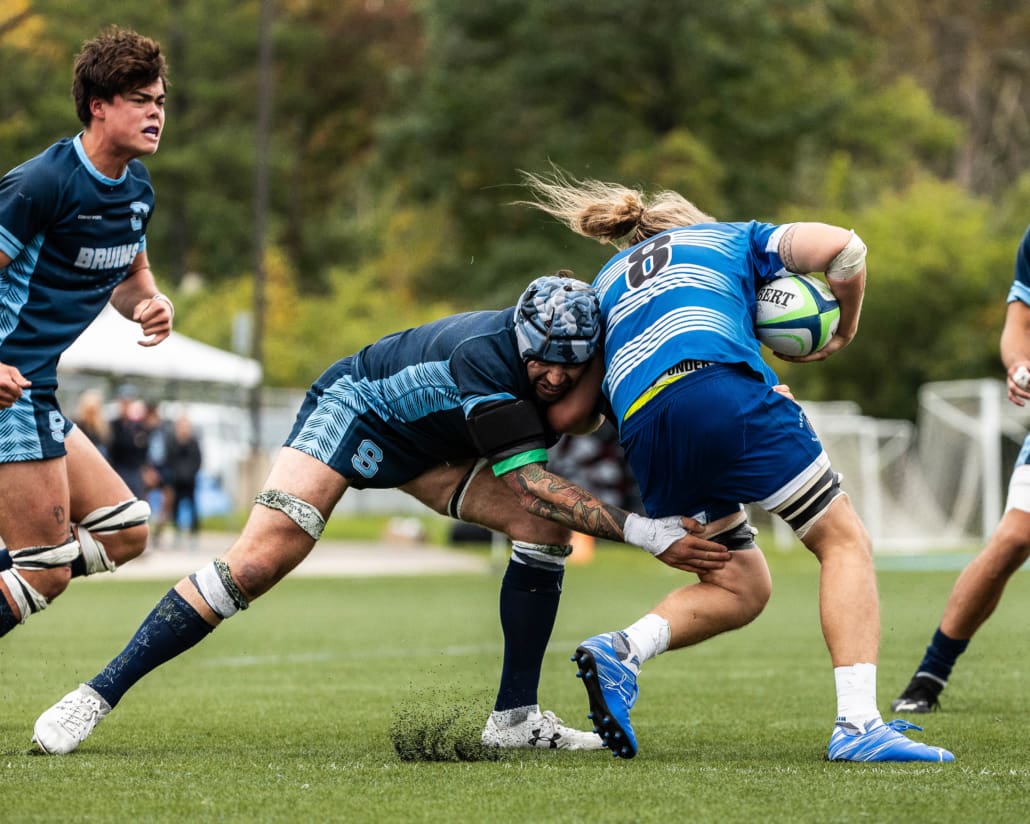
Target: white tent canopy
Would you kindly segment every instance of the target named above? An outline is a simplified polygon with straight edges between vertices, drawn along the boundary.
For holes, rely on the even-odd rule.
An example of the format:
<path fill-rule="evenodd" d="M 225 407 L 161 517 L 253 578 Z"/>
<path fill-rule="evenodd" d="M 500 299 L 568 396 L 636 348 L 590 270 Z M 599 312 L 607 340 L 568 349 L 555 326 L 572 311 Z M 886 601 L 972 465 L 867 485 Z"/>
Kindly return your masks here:
<path fill-rule="evenodd" d="M 141 326 L 124 318 L 109 304 L 94 321 L 61 357 L 59 367 L 61 371 L 111 374 L 127 377 L 142 377 L 162 380 L 229 385 L 250 388 L 260 384 L 262 376 L 260 364 L 255 360 L 237 355 L 200 342 L 173 331 L 168 339 L 153 347 L 139 346 L 137 342 L 142 339 Z"/>

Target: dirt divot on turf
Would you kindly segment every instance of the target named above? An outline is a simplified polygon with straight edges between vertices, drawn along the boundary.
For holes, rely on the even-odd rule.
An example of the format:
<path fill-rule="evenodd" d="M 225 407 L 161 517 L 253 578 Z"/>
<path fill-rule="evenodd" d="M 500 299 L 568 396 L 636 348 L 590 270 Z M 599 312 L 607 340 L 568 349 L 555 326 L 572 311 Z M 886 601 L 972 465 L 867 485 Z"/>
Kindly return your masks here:
<path fill-rule="evenodd" d="M 393 746 L 400 760 L 411 762 L 456 762 L 495 761 L 501 758 L 501 750 L 483 745 L 480 736 L 489 711 L 483 702 L 470 699 L 456 703 L 452 693 L 431 690 L 417 693 L 406 699 L 396 708 L 390 732 Z"/>

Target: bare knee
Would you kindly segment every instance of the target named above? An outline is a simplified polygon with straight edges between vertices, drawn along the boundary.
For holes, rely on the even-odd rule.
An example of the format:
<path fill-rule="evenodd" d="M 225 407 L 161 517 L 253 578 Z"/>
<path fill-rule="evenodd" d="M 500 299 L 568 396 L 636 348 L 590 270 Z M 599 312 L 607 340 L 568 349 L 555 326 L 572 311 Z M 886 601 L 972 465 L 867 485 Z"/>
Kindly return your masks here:
<path fill-rule="evenodd" d="M 283 557 L 275 553 L 252 551 L 240 551 L 238 544 L 223 557 L 228 566 L 231 577 L 248 601 L 252 601 L 265 593 L 289 573 L 294 566 Z"/>
<path fill-rule="evenodd" d="M 982 554 L 1000 574 L 1007 578 L 1019 569 L 1030 556 L 1030 532 L 1025 527 L 1022 519 L 1013 519 L 1006 515 L 1001 521 Z"/>
<path fill-rule="evenodd" d="M 834 560 L 845 560 L 867 564 L 872 564 L 872 542 L 868 532 L 853 508 L 847 496 L 841 495 L 835 499 L 825 513 L 808 530 L 801 538 L 803 543 L 819 560 L 821 564 Z"/>
<path fill-rule="evenodd" d="M 51 601 L 65 591 L 71 579 L 71 569 L 68 565 L 54 568 L 35 570 L 22 570 L 21 574 L 25 581 L 30 585 L 41 595 L 49 601 Z"/>

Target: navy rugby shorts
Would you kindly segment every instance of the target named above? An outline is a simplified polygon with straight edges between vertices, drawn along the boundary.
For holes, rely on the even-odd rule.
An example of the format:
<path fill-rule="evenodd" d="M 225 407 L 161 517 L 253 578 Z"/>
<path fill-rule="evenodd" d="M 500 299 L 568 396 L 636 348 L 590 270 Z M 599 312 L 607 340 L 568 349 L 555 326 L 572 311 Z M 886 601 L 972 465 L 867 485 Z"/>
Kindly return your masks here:
<path fill-rule="evenodd" d="M 308 391 L 285 444 L 315 458 L 341 474 L 352 488 L 397 488 L 445 462 L 417 432 L 400 420 L 385 421 L 359 390 L 351 376 L 351 358 L 347 357 L 330 366 Z"/>
<path fill-rule="evenodd" d="M 22 396 L 12 407 L 0 410 L 0 463 L 8 463 L 56 458 L 66 456 L 65 437 L 72 428 L 72 422 L 62 414 L 53 389 L 29 389 L 25 389 Z"/>

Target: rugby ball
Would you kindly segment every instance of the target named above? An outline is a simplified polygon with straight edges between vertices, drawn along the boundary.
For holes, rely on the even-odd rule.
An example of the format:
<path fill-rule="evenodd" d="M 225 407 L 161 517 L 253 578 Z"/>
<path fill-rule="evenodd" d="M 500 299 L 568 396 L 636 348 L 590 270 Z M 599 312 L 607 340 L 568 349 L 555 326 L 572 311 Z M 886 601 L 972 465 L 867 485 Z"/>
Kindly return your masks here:
<path fill-rule="evenodd" d="M 810 275 L 794 275 L 769 281 L 760 288 L 756 297 L 756 334 L 760 341 L 775 352 L 792 356 L 803 356 L 819 350 L 828 342 L 837 329 L 840 315 L 839 305 L 829 288 L 821 279 Z"/>

